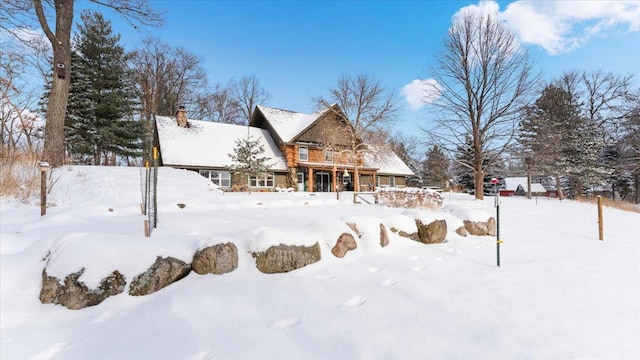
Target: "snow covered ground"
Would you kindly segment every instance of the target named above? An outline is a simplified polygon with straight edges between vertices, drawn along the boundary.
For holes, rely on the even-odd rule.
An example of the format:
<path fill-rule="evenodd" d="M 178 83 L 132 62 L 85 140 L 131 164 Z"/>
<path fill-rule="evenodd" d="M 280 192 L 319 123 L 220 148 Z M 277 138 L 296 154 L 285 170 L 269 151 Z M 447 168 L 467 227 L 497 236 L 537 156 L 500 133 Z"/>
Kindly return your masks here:
<path fill-rule="evenodd" d="M 0 199 L 0 289 L 0 358 L 5 359 L 505 359 L 638 359 L 640 350 L 640 214 L 604 208 L 605 241 L 598 241 L 597 211 L 594 205 L 548 199 L 501 198 L 501 268 L 496 267 L 496 237 L 461 237 L 450 231 L 446 243 L 429 246 L 393 235 L 387 248 L 381 248 L 370 233 L 358 241 L 358 248 L 339 260 L 331 255 L 327 244 L 322 244 L 322 261 L 289 273 L 270 275 L 259 273 L 246 251 L 280 241 L 314 242 L 323 234 L 341 233 L 340 224 L 351 218 L 363 224 L 397 220 L 405 210 L 336 200 L 335 194 L 281 193 L 221 193 L 196 173 L 160 168 L 159 193 L 159 226 L 148 239 L 143 236 L 139 168 L 74 167 L 57 170 L 46 217 L 39 217 L 39 205 L 25 205 L 6 198 Z M 45 259 L 51 250 L 50 270 L 60 276 L 87 267 L 81 279 L 91 285 L 117 267 L 129 278 L 147 268 L 158 255 L 171 255 L 189 261 L 194 249 L 225 240 L 237 242 L 240 252 L 239 269 L 224 275 L 191 275 L 151 295 L 134 297 L 124 293 L 109 298 L 99 305 L 79 310 L 41 304 L 38 298 Z M 480 202 L 463 195 L 445 193 L 445 207 L 494 213 L 493 198 Z M 264 244 L 253 242 L 258 233 Z"/>

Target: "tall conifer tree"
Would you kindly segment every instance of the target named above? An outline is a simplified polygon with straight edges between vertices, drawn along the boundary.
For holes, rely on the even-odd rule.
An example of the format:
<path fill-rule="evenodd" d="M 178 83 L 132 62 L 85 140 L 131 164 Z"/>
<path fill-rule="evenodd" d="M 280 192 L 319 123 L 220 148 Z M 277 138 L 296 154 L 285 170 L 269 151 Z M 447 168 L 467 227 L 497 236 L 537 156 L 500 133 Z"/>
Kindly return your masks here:
<path fill-rule="evenodd" d="M 141 155 L 142 139 L 146 133 L 142 123 L 133 119 L 136 96 L 132 73 L 128 66 L 129 56 L 119 42 L 121 36 L 113 34 L 110 23 L 99 12 L 84 12 L 81 16 L 82 24 L 78 26 L 78 32 L 74 37 L 76 55 L 71 59 L 75 74 L 71 82 L 71 94 L 66 121 L 67 127 L 67 140 L 70 144 L 69 149 L 83 156 L 92 156 L 94 164 L 116 165 L 116 156 L 128 158 Z"/>

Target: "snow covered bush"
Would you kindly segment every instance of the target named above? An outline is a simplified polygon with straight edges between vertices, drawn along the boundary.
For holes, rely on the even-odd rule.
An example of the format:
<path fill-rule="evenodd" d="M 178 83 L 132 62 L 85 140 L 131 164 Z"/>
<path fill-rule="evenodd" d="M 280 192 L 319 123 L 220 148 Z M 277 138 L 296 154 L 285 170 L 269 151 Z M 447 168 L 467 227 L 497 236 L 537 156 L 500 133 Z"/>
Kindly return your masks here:
<path fill-rule="evenodd" d="M 436 210 L 441 208 L 443 203 L 443 195 L 430 189 L 406 188 L 382 188 L 378 190 L 378 202 L 390 207 L 417 208 Z"/>

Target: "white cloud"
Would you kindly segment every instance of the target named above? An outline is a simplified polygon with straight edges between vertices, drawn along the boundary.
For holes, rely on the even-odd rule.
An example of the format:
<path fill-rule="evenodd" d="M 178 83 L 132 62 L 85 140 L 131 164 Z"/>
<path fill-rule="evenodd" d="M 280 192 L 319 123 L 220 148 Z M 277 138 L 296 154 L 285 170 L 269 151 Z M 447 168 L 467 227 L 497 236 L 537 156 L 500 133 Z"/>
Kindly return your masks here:
<path fill-rule="evenodd" d="M 607 31 L 613 28 L 623 28 L 628 31 L 640 31 L 640 2 L 636 1 L 536 1 L 526 1 L 518 0 L 508 5 L 500 16 L 519 38 L 524 43 L 534 44 L 542 47 L 550 54 L 556 54 L 568 52 L 583 45 L 593 37 L 605 35 Z M 487 2 L 481 2 L 479 6 Z"/>
<path fill-rule="evenodd" d="M 471 14 L 478 13 L 482 15 L 495 15 L 499 14 L 499 5 L 494 1 L 480 1 L 477 5 L 473 4 L 463 7 L 454 14 L 453 18 L 454 20 L 459 17 L 467 14 Z"/>
<path fill-rule="evenodd" d="M 416 79 L 404 86 L 401 92 L 401 95 L 405 96 L 407 102 L 413 110 L 420 110 L 425 104 L 433 103 L 440 95 L 441 87 L 435 79 Z"/>

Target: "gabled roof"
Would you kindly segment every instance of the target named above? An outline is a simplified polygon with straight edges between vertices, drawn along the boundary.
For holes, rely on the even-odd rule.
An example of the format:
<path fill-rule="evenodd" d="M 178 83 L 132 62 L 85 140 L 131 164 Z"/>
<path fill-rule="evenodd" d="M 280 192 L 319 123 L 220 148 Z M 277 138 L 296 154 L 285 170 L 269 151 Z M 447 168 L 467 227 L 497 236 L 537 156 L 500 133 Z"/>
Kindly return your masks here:
<path fill-rule="evenodd" d="M 163 164 L 173 166 L 186 166 L 220 168 L 227 168 L 233 163 L 227 154 L 232 152 L 237 139 L 245 138 L 249 134 L 255 139 L 259 139 L 265 150 L 264 155 L 270 158 L 273 165 L 270 170 L 287 170 L 286 162 L 282 154 L 267 131 L 259 128 L 240 125 L 193 120 L 188 120 L 189 127 L 181 127 L 177 125 L 175 118 L 160 116 L 156 116 L 156 123 Z"/>
<path fill-rule="evenodd" d="M 527 191 L 527 177 L 508 177 L 504 178 L 505 184 L 505 189 L 509 191 L 516 191 L 519 185 L 523 187 L 524 191 Z M 537 183 L 531 183 L 531 191 L 537 193 L 541 193 L 547 191 L 541 184 Z"/>
<path fill-rule="evenodd" d="M 402 161 L 397 154 L 391 150 L 379 150 L 375 155 L 368 153 L 364 155 L 365 167 L 378 168 L 377 173 L 383 175 L 414 176 L 414 172 Z M 374 151 L 376 149 L 372 147 Z"/>
<path fill-rule="evenodd" d="M 257 107 L 262 113 L 266 119 L 283 142 L 288 143 L 292 141 L 315 123 L 325 112 L 332 107 L 329 107 L 312 114 L 307 114 L 301 113 L 259 105 Z"/>

